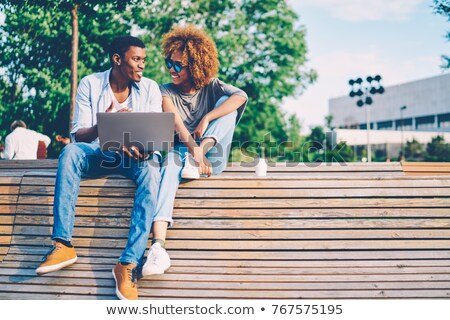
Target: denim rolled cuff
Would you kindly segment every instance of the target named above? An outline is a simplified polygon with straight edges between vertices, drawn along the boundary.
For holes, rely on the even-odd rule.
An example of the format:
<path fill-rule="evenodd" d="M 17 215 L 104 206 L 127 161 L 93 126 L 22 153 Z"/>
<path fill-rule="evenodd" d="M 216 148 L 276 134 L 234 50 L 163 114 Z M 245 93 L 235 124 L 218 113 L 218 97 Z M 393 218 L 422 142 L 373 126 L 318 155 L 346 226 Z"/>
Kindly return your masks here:
<path fill-rule="evenodd" d="M 140 264 L 140 262 L 129 259 L 119 259 L 118 261 L 119 263 L 123 263 L 136 264 L 138 267 Z"/>
<path fill-rule="evenodd" d="M 51 236 L 51 240 L 60 239 L 65 241 L 72 242 L 73 239 L 64 237 L 63 236 L 53 235 Z"/>
<path fill-rule="evenodd" d="M 164 221 L 169 223 L 168 228 L 171 228 L 173 226 L 174 222 L 175 221 L 171 218 L 166 217 L 162 216 L 160 217 L 155 217 L 153 221 L 153 223 L 157 221 Z"/>
<path fill-rule="evenodd" d="M 219 141 L 217 135 L 207 135 L 209 136 L 205 136 L 201 138 L 201 141 L 206 140 L 204 139 L 210 138 L 215 140 L 214 146 L 217 145 L 218 141 Z"/>

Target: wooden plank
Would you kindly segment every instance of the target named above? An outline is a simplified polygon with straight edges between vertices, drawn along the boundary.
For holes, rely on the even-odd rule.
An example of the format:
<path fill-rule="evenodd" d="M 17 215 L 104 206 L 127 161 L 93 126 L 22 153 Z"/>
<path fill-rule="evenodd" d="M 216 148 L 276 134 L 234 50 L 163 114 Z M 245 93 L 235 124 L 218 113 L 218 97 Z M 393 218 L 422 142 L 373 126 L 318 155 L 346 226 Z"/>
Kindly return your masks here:
<path fill-rule="evenodd" d="M 11 236 L 9 235 L 0 235 L 0 245 L 8 246 L 11 242 Z"/>
<path fill-rule="evenodd" d="M 318 207 L 360 207 L 364 208 L 373 207 L 444 207 L 450 207 L 450 199 L 444 198 L 426 199 L 412 198 L 414 199 L 402 198 L 391 199 L 379 198 L 355 199 L 334 199 L 267 199 L 263 201 L 259 199 L 232 199 L 228 200 L 220 199 L 194 200 L 188 199 L 180 199 L 175 201 L 175 208 L 211 208 L 223 207 L 238 208 L 279 208 Z"/>
<path fill-rule="evenodd" d="M 165 298 L 179 297 L 184 299 L 189 298 L 200 298 L 209 299 L 212 297 L 215 299 L 325 299 L 347 299 L 354 298 L 352 299 L 396 298 L 446 298 L 450 297 L 450 290 L 389 290 L 367 291 L 363 290 L 353 291 L 346 291 L 342 290 L 338 291 L 329 290 L 319 291 L 300 291 L 296 292 L 288 291 L 235 291 L 213 290 L 187 290 L 179 289 L 175 290 L 140 290 L 140 299 L 156 297 Z"/>
<path fill-rule="evenodd" d="M 269 170 L 275 170 L 280 169 L 296 171 L 327 170 L 327 171 L 336 170 L 341 171 L 345 170 L 350 171 L 367 171 L 371 170 L 386 171 L 395 171 L 402 170 L 402 166 L 398 162 L 386 163 L 305 163 L 292 163 L 279 162 L 281 163 L 268 162 Z M 57 169 L 58 159 L 47 159 L 45 160 L 11 160 L 1 161 L 0 166 L 0 170 L 13 169 Z M 232 171 L 239 170 L 244 171 L 249 170 L 254 171 L 254 165 L 250 163 L 244 163 L 237 162 L 233 163 L 229 163 L 226 169 L 228 171 Z"/>
<path fill-rule="evenodd" d="M 244 179 L 224 180 L 220 175 L 215 177 L 213 176 L 207 179 L 201 179 L 188 181 L 180 184 L 180 189 L 213 188 L 273 188 L 276 183 L 276 188 L 280 189 L 291 188 L 306 188 L 310 189 L 317 188 L 343 188 L 347 187 L 356 188 L 392 188 L 403 187 L 414 188 L 437 187 L 450 187 L 450 179 L 446 179 L 442 178 L 438 179 L 423 178 L 415 179 L 404 177 L 396 179 L 391 178 L 373 179 L 356 179 L 353 177 L 344 177 L 340 179 L 306 179 L 302 178 L 293 180 L 291 179 L 251 179 L 253 178 Z M 135 184 L 132 180 L 107 177 L 100 179 L 90 179 L 82 180 L 81 187 L 100 187 L 104 188 L 115 187 L 134 188 Z M 55 178 L 41 177 L 26 177 L 23 178 L 22 186 L 36 185 L 39 186 L 54 186 Z"/>
<path fill-rule="evenodd" d="M 215 289 L 203 290 L 175 289 L 161 289 L 157 290 L 149 289 L 139 289 L 140 298 L 164 297 L 201 298 L 241 298 L 276 299 L 287 299 L 318 298 L 326 296 L 330 296 L 334 298 L 398 298 L 411 298 L 418 297 L 433 298 L 446 297 L 450 296 L 450 290 L 446 289 L 428 290 L 358 290 L 356 293 L 353 289 L 349 291 L 345 290 L 297 290 L 286 291 L 282 290 L 219 290 Z M 98 295 L 107 296 L 114 292 L 115 288 L 66 286 L 65 287 L 48 285 L 50 286 L 23 285 L 12 284 L 5 286 L 5 290 L 12 291 L 19 287 L 26 292 L 32 292 L 38 294 L 42 293 L 47 294 L 51 293 L 68 294 Z"/>
<path fill-rule="evenodd" d="M 450 229 L 444 229 L 428 230 L 416 229 L 404 230 L 400 229 L 382 230 L 276 230 L 260 230 L 256 229 L 234 230 L 189 230 L 169 229 L 167 236 L 167 240 L 178 239 L 226 239 L 245 240 L 310 239 L 417 239 L 450 239 Z M 107 238 L 126 239 L 128 236 L 128 227 L 116 228 L 112 229 L 99 226 L 92 228 L 88 228 L 75 223 L 74 237 L 84 237 Z M 46 227 L 42 226 L 16 225 L 14 229 L 14 235 L 46 235 L 51 234 L 51 226 Z M 0 226 L 0 233 L 12 233 L 12 226 Z"/>
<path fill-rule="evenodd" d="M 57 168 L 58 163 L 58 159 L 47 159 L 43 160 L 8 160 L 0 161 L 0 170 L 4 170 L 9 169 L 18 168 L 22 169 L 27 168 L 37 169 L 46 168 Z"/>
<path fill-rule="evenodd" d="M 216 208 L 220 207 L 237 208 L 299 208 L 312 207 L 310 208 L 325 207 L 358 207 L 363 208 L 376 207 L 450 207 L 450 198 L 357 198 L 343 198 L 291 199 L 267 199 L 263 200 L 254 198 L 240 199 L 231 198 L 227 199 L 186 199 L 182 198 L 175 201 L 175 208 Z M 133 198 L 118 198 L 107 197 L 103 198 L 95 197 L 78 197 L 77 202 L 77 206 L 130 207 L 133 205 Z M 18 203 L 22 205 L 53 205 L 53 197 L 43 196 L 30 196 L 20 195 Z"/>
<path fill-rule="evenodd" d="M 450 259 L 445 259 L 439 260 L 435 259 L 409 260 L 371 260 L 367 259 L 357 260 L 275 260 L 244 260 L 240 259 L 232 260 L 194 259 L 180 259 L 174 256 L 174 251 L 169 250 L 169 255 L 171 255 L 171 263 L 173 267 L 190 267 L 194 265 L 201 267 L 213 267 L 254 268 L 315 268 L 380 268 L 378 267 L 391 268 L 426 267 L 450 267 Z M 108 267 L 117 263 L 117 256 L 111 257 L 85 256 L 77 249 L 78 259 L 76 265 L 107 265 Z M 4 261 L 11 262 L 23 262 L 34 263 L 34 266 L 41 261 L 43 254 L 16 254 L 11 249 Z M 192 258 L 196 257 L 191 255 Z"/>
<path fill-rule="evenodd" d="M 251 240 L 216 240 L 181 240 L 173 239 L 167 243 L 166 248 L 171 249 L 224 250 L 325 250 L 383 250 L 387 249 L 391 250 L 408 249 L 445 249 L 450 247 L 450 240 L 441 240 L 429 239 L 415 240 L 393 239 L 388 241 L 376 239 L 365 240 L 322 240 L 318 241 L 308 240 L 292 240 L 288 241 L 284 240 L 259 241 Z M 124 248 L 126 243 L 126 239 L 74 238 L 72 243 L 77 247 L 95 247 L 118 248 Z M 20 236 L 14 235 L 11 244 L 14 245 L 30 245 L 38 243 L 50 245 L 51 242 L 48 236 Z M 301 251 L 297 254 L 301 257 Z"/>
<path fill-rule="evenodd" d="M 285 230 L 294 229 L 298 230 L 307 229 L 402 229 L 408 228 L 413 229 L 431 228 L 440 229 L 450 228 L 450 219 L 437 218 L 423 219 L 407 218 L 391 219 L 367 219 L 363 218 L 357 219 L 354 218 L 322 219 L 253 219 L 176 219 L 172 229 L 185 229 L 189 230 L 196 229 L 252 229 L 271 230 L 276 229 Z M 81 217 L 81 216 L 76 218 L 77 225 L 86 227 L 90 226 L 95 227 L 100 226 L 118 228 L 129 228 L 129 220 L 122 218 L 115 218 Z M 16 216 L 16 224 L 30 224 L 52 225 L 52 216 Z"/>
<path fill-rule="evenodd" d="M 79 295 L 59 294 L 61 293 L 53 294 L 49 294 L 41 293 L 38 295 L 34 293 L 12 292 L 0 292 L 0 300 L 37 300 L 35 299 L 43 300 L 116 300 L 118 297 L 112 296 L 88 295 Z"/>
<path fill-rule="evenodd" d="M 373 179 L 385 177 L 403 177 L 404 173 L 400 171 L 398 172 L 376 172 L 378 171 L 370 172 L 310 172 L 288 172 L 279 171 L 275 172 L 268 172 L 267 176 L 258 178 L 261 180 L 272 179 L 288 179 L 295 180 L 301 178 L 306 179 L 321 178 L 332 179 L 336 179 L 346 177 L 350 175 L 354 178 L 365 179 Z M 220 174 L 220 178 L 223 179 L 233 180 L 237 178 L 240 179 L 250 178 L 255 179 L 255 172 L 224 172 Z"/>
<path fill-rule="evenodd" d="M 13 228 L 12 225 L 1 225 L 0 223 L 0 234 L 7 235 L 11 235 L 12 233 Z"/>
<path fill-rule="evenodd" d="M 216 276 L 229 275 L 271 275 L 275 277 L 289 275 L 306 275 L 346 275 L 350 276 L 355 275 L 373 275 L 410 274 L 414 275 L 419 274 L 430 274 L 435 275 L 449 274 L 448 267 L 408 267 L 404 266 L 398 267 L 363 267 L 355 268 L 351 267 L 345 268 L 328 267 L 324 266 L 319 268 L 298 267 L 294 268 L 275 268 L 267 267 L 263 268 L 241 267 L 214 267 L 194 266 L 172 266 L 166 273 L 166 275 L 181 274 L 218 275 Z M 109 272 L 116 263 L 106 265 L 100 264 L 83 264 L 77 263 L 65 269 L 72 272 L 84 272 L 88 271 L 97 272 Z M 35 262 L 21 262 L 3 261 L 1 268 L 20 269 L 34 269 L 39 265 L 39 261 Z"/>
<path fill-rule="evenodd" d="M 0 204 L 5 205 L 3 204 L 10 205 L 8 204 L 13 204 L 17 203 L 18 196 L 17 194 L 13 194 L 7 195 L 9 194 L 3 195 L 0 194 Z"/>
<path fill-rule="evenodd" d="M 417 290 L 428 289 L 448 289 L 450 283 L 445 281 L 441 282 L 416 282 L 412 283 L 402 282 L 368 282 L 342 283 L 338 282 L 330 283 L 268 283 L 248 283 L 250 282 L 241 283 L 215 282 L 213 286 L 210 282 L 194 282 L 182 281 L 178 282 L 170 281 L 150 281 L 142 278 L 139 282 L 139 290 L 154 288 L 155 289 L 185 289 L 208 290 L 213 288 L 223 290 L 285 290 L 289 291 L 294 290 L 364 290 L 413 289 Z M 99 286 L 111 288 L 115 286 L 113 279 L 87 279 L 36 277 L 17 277 L 17 281 L 20 281 L 22 284 L 48 286 L 65 286 L 92 287 Z M 8 277 L 0 276 L 0 283 L 4 283 L 8 281 Z"/>
<path fill-rule="evenodd" d="M 409 166 L 416 167 L 442 167 L 450 169 L 450 162 L 412 162 L 402 161 L 400 163 L 402 167 L 411 167 Z"/>
<path fill-rule="evenodd" d="M 440 187 L 442 188 L 390 188 L 386 189 L 376 188 L 362 188 L 358 189 L 348 188 L 341 188 L 337 189 L 333 188 L 313 189 L 280 189 L 276 188 L 266 189 L 227 189 L 199 188 L 194 190 L 190 189 L 179 189 L 177 193 L 177 198 L 282 198 L 340 198 L 344 197 L 348 198 L 353 197 L 383 197 L 387 198 L 398 197 L 450 197 L 450 188 Z M 88 188 L 81 188 L 79 192 L 79 196 L 84 197 L 124 197 L 133 198 L 135 193 L 135 188 L 99 188 L 92 187 Z M 46 186 L 21 186 L 21 196 L 29 195 L 31 196 L 38 195 L 54 196 L 54 187 Z"/>
<path fill-rule="evenodd" d="M 350 172 L 367 171 L 365 172 L 374 171 L 402 171 L 402 166 L 399 162 L 385 163 L 324 163 L 326 162 L 318 163 L 312 163 L 272 162 L 268 161 L 268 171 L 283 171 L 288 172 L 293 171 L 300 172 L 304 171 L 308 172 L 315 171 L 345 171 Z M 248 171 L 255 172 L 255 164 L 253 163 L 236 162 L 227 164 L 226 172 L 241 171 Z"/>
<path fill-rule="evenodd" d="M 21 182 L 21 177 L 8 176 L 4 176 L 2 171 L 1 173 L 0 171 L 0 185 L 19 185 Z"/>
<path fill-rule="evenodd" d="M 414 170 L 423 171 L 439 171 L 446 172 L 450 173 L 450 163 L 448 162 L 403 162 L 402 161 L 401 166 L 404 171 L 416 171 Z"/>
<path fill-rule="evenodd" d="M 245 261 L 254 260 L 267 262 L 268 260 L 275 261 L 365 261 L 375 260 L 377 261 L 406 260 L 429 260 L 433 261 L 446 260 L 450 259 L 450 250 L 414 250 L 392 251 L 359 250 L 357 251 L 303 251 L 300 256 L 297 252 L 287 251 L 270 251 L 262 252 L 241 250 L 243 251 L 227 251 L 211 250 L 207 251 L 191 250 L 182 250 L 170 249 L 170 255 L 172 259 L 176 259 L 192 261 L 197 260 L 232 260 Z M 117 260 L 123 249 L 109 248 L 93 248 L 95 247 L 84 248 L 76 247 L 77 255 L 86 257 L 103 258 L 113 258 Z M 35 244 L 27 246 L 12 246 L 8 254 L 23 255 L 44 255 L 49 251 L 50 245 Z"/>
<path fill-rule="evenodd" d="M 225 171 L 216 177 L 224 180 L 247 179 L 256 179 L 260 180 L 275 179 L 293 180 L 298 179 L 348 179 L 350 175 L 354 179 L 377 179 L 388 178 L 392 179 L 393 177 L 400 178 L 405 177 L 403 171 L 378 172 L 379 171 L 359 172 L 320 172 L 316 171 L 294 172 L 282 172 L 284 171 L 269 172 L 267 176 L 258 178 L 255 175 L 254 171 L 241 172 L 237 171 L 234 172 L 230 171 Z M 47 170 L 38 171 L 16 170 L 15 175 L 19 176 L 26 175 L 31 176 L 56 177 L 56 170 L 49 169 Z M 211 180 L 211 178 L 202 178 L 199 180 Z M 432 176 L 428 178 L 440 178 Z M 426 176 L 421 178 L 427 178 Z"/>
<path fill-rule="evenodd" d="M 387 274 L 326 274 L 322 275 L 312 274 L 308 274 L 304 275 L 300 274 L 277 274 L 273 275 L 259 274 L 183 274 L 169 273 L 162 275 L 155 275 L 147 279 L 153 281 L 182 281 L 205 282 L 250 282 L 259 283 L 264 282 L 285 283 L 326 282 L 372 282 L 376 281 L 389 282 L 409 282 L 424 281 L 435 282 L 450 281 L 450 275 L 448 272 L 443 274 L 439 273 L 431 274 L 417 274 L 409 273 Z M 81 270 L 72 270 L 75 265 L 63 269 L 43 276 L 45 278 L 81 278 L 112 279 L 111 270 L 115 265 L 111 265 L 109 269 L 103 271 Z M 14 276 L 18 277 L 27 276 L 36 276 L 35 268 L 11 268 L 5 267 L 5 262 L 0 264 L 0 276 Z"/>
<path fill-rule="evenodd" d="M 6 186 L 0 185 L 0 194 L 5 195 L 18 195 L 19 191 L 19 187 L 17 186 Z"/>
<path fill-rule="evenodd" d="M 16 204 L 14 203 L 12 204 L 6 204 L 0 205 L 0 216 L 4 214 L 6 215 L 10 214 L 14 214 L 16 211 Z"/>
<path fill-rule="evenodd" d="M 14 221 L 14 215 L 0 214 L 0 224 L 5 225 L 12 225 Z M 11 209 L 12 213 L 14 212 Z"/>
<path fill-rule="evenodd" d="M 367 209 L 363 208 L 310 208 L 305 209 L 291 208 L 263 208 L 259 209 L 245 208 L 221 208 L 174 208 L 174 218 L 270 218 L 277 217 L 281 219 L 286 218 L 348 218 L 352 217 L 357 218 L 393 218 L 397 217 L 408 218 L 417 218 L 450 217 L 450 210 L 447 208 L 374 208 Z M 76 216 L 121 217 L 130 217 L 132 208 L 100 207 L 86 207 L 78 206 L 76 209 Z M 17 215 L 53 215 L 53 206 L 18 205 L 17 210 Z"/>

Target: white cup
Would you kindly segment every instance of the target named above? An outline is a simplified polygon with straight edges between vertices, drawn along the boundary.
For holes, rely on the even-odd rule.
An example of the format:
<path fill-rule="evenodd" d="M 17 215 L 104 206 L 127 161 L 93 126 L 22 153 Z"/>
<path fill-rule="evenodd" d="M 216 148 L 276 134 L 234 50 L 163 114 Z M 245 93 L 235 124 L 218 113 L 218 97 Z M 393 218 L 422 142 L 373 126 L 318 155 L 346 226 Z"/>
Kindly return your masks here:
<path fill-rule="evenodd" d="M 258 177 L 265 177 L 267 173 L 267 164 L 265 159 L 264 158 L 260 158 L 256 160 L 257 162 L 255 169 L 255 175 Z"/>

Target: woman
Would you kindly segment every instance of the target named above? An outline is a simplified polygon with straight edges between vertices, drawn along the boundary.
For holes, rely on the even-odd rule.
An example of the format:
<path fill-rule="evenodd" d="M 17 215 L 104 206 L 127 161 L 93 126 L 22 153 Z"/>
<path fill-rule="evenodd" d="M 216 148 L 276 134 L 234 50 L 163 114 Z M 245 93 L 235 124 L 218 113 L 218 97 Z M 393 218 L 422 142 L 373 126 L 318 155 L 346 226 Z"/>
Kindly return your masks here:
<path fill-rule="evenodd" d="M 214 77 L 218 71 L 218 54 L 214 41 L 202 30 L 189 25 L 184 27 L 176 27 L 163 38 L 163 52 L 166 64 L 173 82 L 160 86 L 163 98 L 162 104 L 164 112 L 173 112 L 175 116 L 175 127 L 176 133 L 174 150 L 169 152 L 163 163 L 161 171 L 161 182 L 156 211 L 154 216 L 153 231 L 154 238 L 142 271 L 143 276 L 164 273 L 170 266 L 170 259 L 164 248 L 167 228 L 173 223 L 172 216 L 175 196 L 181 179 L 197 179 L 201 175 L 211 176 L 219 174 L 225 169 L 230 150 L 234 129 L 244 110 L 247 102 L 247 96 L 245 92 L 233 86 L 226 84 Z"/>

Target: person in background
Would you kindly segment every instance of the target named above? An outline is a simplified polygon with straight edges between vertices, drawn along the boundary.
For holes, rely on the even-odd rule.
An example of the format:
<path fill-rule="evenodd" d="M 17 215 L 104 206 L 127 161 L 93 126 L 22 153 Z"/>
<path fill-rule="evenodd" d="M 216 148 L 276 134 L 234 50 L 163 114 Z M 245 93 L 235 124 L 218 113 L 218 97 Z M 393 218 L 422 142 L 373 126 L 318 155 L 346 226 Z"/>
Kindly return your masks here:
<path fill-rule="evenodd" d="M 0 159 L 4 159 L 4 152 L 5 148 L 3 144 L 0 143 Z"/>
<path fill-rule="evenodd" d="M 4 156 L 6 160 L 36 160 L 38 151 L 39 141 L 42 141 L 47 148 L 51 141 L 51 139 L 45 135 L 29 129 L 27 129 L 26 123 L 21 120 L 16 120 L 11 124 L 10 128 L 12 132 L 5 138 L 5 147 Z"/>

